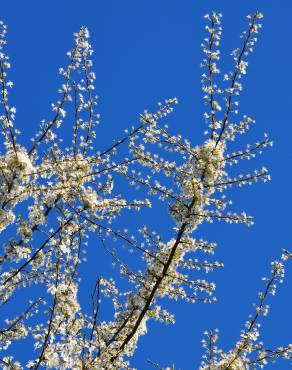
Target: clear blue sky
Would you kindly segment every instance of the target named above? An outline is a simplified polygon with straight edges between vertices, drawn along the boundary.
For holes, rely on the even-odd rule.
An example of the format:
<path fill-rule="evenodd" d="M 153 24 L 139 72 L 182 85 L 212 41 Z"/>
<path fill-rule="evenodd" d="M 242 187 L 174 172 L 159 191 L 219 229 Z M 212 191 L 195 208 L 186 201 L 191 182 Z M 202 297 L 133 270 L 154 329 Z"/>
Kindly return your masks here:
<path fill-rule="evenodd" d="M 235 210 L 244 210 L 255 217 L 255 224 L 251 229 L 240 225 L 213 224 L 200 228 L 200 235 L 212 241 L 218 241 L 217 259 L 225 263 L 225 268 L 209 277 L 216 280 L 218 303 L 209 306 L 180 304 L 169 304 L 170 309 L 176 313 L 177 326 L 149 325 L 149 334 L 141 339 L 133 365 L 140 370 L 152 369 L 145 359 L 150 358 L 164 365 L 176 363 L 178 369 L 188 370 L 198 368 L 201 354 L 200 342 L 204 329 L 219 328 L 222 347 L 227 351 L 237 339 L 261 287 L 261 277 L 269 273 L 271 260 L 280 257 L 282 247 L 289 248 L 292 242 L 291 213 L 292 206 L 291 175 L 292 154 L 291 89 L 291 20 L 292 0 L 236 0 L 203 0 L 199 1 L 189 0 L 77 0 L 20 1 L 4 1 L 1 5 L 1 17 L 9 28 L 8 49 L 13 67 L 11 77 L 15 83 L 12 101 L 17 108 L 17 123 L 26 138 L 35 131 L 40 120 L 50 116 L 50 103 L 56 100 L 59 82 L 57 71 L 66 61 L 65 53 L 72 47 L 72 34 L 84 24 L 89 27 L 95 52 L 93 57 L 97 78 L 96 82 L 97 92 L 101 97 L 98 109 L 102 118 L 102 126 L 97 142 L 101 143 L 119 136 L 123 129 L 138 121 L 138 116 L 145 108 L 154 109 L 157 102 L 169 97 L 177 96 L 180 103 L 170 122 L 174 131 L 188 135 L 193 142 L 200 142 L 205 128 L 202 115 L 204 111 L 200 82 L 201 71 L 199 65 L 202 55 L 200 44 L 204 35 L 204 14 L 214 9 L 223 13 L 222 66 L 230 66 L 230 51 L 240 44 L 239 35 L 245 25 L 245 16 L 258 9 L 264 13 L 264 26 L 255 52 L 249 60 L 250 66 L 244 82 L 244 91 L 241 98 L 241 111 L 257 119 L 257 125 L 249 137 L 252 143 L 264 132 L 268 132 L 274 141 L 274 146 L 257 159 L 258 166 L 265 165 L 271 171 L 272 181 L 266 185 L 260 184 L 239 190 L 233 197 Z M 273 347 L 291 342 L 291 312 L 292 308 L 291 295 L 292 274 L 288 270 L 285 285 L 281 286 L 275 299 L 271 301 L 272 311 L 264 322 L 262 338 L 268 346 Z M 288 370 L 288 363 L 282 363 L 273 368 Z M 92 263 L 91 270 L 98 274 L 98 263 Z"/>

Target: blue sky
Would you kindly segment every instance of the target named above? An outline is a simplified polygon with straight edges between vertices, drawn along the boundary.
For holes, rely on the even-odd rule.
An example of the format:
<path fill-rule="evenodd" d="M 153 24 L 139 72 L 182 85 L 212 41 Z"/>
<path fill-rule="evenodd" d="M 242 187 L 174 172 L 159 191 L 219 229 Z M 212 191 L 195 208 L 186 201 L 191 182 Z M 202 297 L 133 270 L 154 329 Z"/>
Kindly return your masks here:
<path fill-rule="evenodd" d="M 201 142 L 205 128 L 203 117 L 204 108 L 200 83 L 201 70 L 199 66 L 202 56 L 200 44 L 204 35 L 204 14 L 213 10 L 223 12 L 223 28 L 221 69 L 231 67 L 230 51 L 240 45 L 239 35 L 246 23 L 246 15 L 256 10 L 264 12 L 264 27 L 254 54 L 250 57 L 248 74 L 244 81 L 244 89 L 241 99 L 241 112 L 256 118 L 257 124 L 247 139 L 253 142 L 265 132 L 269 133 L 274 142 L 274 147 L 269 149 L 251 165 L 267 166 L 271 173 L 272 181 L 265 185 L 261 183 L 236 191 L 233 196 L 235 210 L 244 210 L 255 217 L 255 225 L 250 228 L 240 225 L 212 224 L 200 228 L 200 235 L 218 243 L 216 258 L 226 264 L 223 270 L 209 277 L 216 280 L 218 303 L 208 306 L 178 303 L 168 306 L 176 313 L 177 323 L 173 328 L 150 323 L 148 336 L 141 338 L 133 365 L 139 369 L 152 369 L 145 359 L 149 358 L 164 365 L 175 363 L 180 370 L 197 369 L 201 354 L 200 342 L 204 329 L 219 328 L 222 347 L 227 350 L 237 339 L 261 287 L 261 277 L 267 275 L 270 269 L 270 262 L 280 256 L 282 248 L 289 248 L 292 242 L 291 221 L 292 198 L 291 183 L 292 179 L 291 164 L 292 157 L 291 84 L 290 61 L 292 54 L 290 44 L 292 3 L 288 0 L 236 0 L 199 0 L 133 0 L 31 1 L 4 2 L 1 6 L 1 17 L 8 26 L 8 50 L 13 67 L 10 75 L 15 84 L 12 101 L 17 108 L 17 123 L 24 135 L 24 143 L 41 120 L 50 116 L 50 103 L 56 100 L 59 83 L 58 68 L 66 63 L 66 51 L 72 47 L 72 34 L 83 25 L 88 26 L 95 51 L 93 57 L 96 75 L 96 91 L 100 96 L 99 109 L 102 124 L 98 133 L 97 146 L 120 135 L 124 129 L 138 121 L 139 114 L 146 108 L 155 109 L 157 102 L 176 95 L 180 101 L 169 123 L 174 132 L 179 132 L 189 137 L 192 142 Z M 291 320 L 291 263 L 284 285 L 280 286 L 277 296 L 271 302 L 271 313 L 263 322 L 263 339 L 268 346 L 273 347 L 291 342 L 292 325 Z M 289 365 L 281 362 L 276 369 L 286 369 Z M 159 222 L 161 228 L 169 226 L 167 222 Z M 92 265 L 90 270 L 96 272 L 96 265 Z M 149 220 L 154 216 L 148 213 Z"/>

